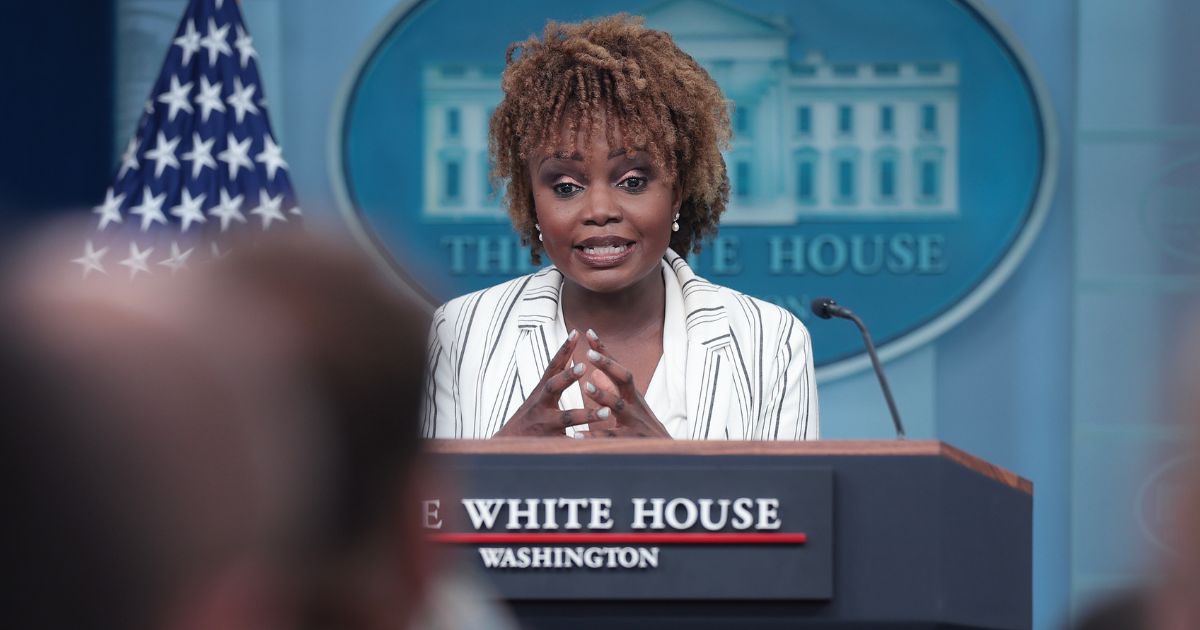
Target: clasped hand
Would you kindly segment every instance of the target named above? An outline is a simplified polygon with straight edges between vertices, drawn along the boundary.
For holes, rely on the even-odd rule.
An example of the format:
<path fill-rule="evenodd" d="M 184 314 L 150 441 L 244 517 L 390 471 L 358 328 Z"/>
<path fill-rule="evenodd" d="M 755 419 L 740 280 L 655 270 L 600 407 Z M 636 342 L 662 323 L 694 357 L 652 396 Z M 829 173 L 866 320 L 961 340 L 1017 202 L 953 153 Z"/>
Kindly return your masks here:
<path fill-rule="evenodd" d="M 549 364 L 538 384 L 523 404 L 493 437 L 544 436 L 564 436 L 567 427 L 614 419 L 616 427 L 583 432 L 586 437 L 654 437 L 671 438 L 670 434 L 654 414 L 635 385 L 632 372 L 612 359 L 604 345 L 590 329 L 587 335 L 579 335 L 578 331 L 572 331 Z M 582 378 L 586 370 L 585 363 L 567 366 L 581 338 L 586 338 L 589 348 L 587 355 L 590 364 L 608 377 L 617 391 L 598 386 L 591 380 L 585 381 L 583 389 L 585 395 L 600 405 L 599 409 L 559 409 L 559 403 L 563 392 L 573 383 Z"/>

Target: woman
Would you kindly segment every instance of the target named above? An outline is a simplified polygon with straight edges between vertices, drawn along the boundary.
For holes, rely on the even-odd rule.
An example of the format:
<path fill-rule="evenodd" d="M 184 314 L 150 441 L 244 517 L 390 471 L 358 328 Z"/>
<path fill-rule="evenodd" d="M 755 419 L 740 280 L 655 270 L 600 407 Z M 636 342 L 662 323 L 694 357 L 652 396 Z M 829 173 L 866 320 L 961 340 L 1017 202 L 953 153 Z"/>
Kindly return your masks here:
<path fill-rule="evenodd" d="M 683 257 L 715 232 L 730 191 L 721 150 L 730 136 L 726 100 L 707 72 L 675 45 L 668 34 L 644 28 L 638 18 L 617 16 L 578 24 L 549 23 L 541 40 L 534 38 L 510 46 L 502 82 L 505 95 L 490 121 L 490 150 L 496 180 L 505 187 L 510 217 L 538 263 L 543 251 L 554 264 L 542 271 L 449 301 L 434 316 L 424 428 L 427 437 L 480 438 L 518 436 L 670 437 L 680 439 L 816 439 L 819 425 L 809 337 L 803 325 L 786 310 L 696 277 Z"/>

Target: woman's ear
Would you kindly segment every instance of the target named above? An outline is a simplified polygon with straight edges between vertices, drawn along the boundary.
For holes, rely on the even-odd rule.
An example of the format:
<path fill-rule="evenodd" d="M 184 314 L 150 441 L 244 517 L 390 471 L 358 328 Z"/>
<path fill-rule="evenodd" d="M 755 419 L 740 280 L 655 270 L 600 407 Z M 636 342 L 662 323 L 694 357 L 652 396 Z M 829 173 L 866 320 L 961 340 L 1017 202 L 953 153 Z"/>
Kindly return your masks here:
<path fill-rule="evenodd" d="M 683 190 L 681 180 L 678 176 L 672 186 L 672 204 L 673 210 L 677 215 L 680 211 L 683 199 Z"/>

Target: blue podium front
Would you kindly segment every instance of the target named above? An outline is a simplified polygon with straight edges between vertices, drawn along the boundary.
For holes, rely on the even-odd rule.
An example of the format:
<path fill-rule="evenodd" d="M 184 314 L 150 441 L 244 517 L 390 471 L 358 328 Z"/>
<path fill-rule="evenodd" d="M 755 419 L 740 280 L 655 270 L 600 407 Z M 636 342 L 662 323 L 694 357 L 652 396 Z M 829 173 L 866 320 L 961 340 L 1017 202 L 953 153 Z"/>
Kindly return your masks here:
<path fill-rule="evenodd" d="M 785 627 L 888 628 L 1029 628 L 1032 609 L 1032 488 L 1029 482 L 940 442 L 698 442 L 643 440 L 510 439 L 486 441 L 433 441 L 427 445 L 437 466 L 458 482 L 457 495 L 424 497 L 424 522 L 430 537 L 479 568 L 529 628 L 654 627 L 683 625 L 704 628 Z"/>

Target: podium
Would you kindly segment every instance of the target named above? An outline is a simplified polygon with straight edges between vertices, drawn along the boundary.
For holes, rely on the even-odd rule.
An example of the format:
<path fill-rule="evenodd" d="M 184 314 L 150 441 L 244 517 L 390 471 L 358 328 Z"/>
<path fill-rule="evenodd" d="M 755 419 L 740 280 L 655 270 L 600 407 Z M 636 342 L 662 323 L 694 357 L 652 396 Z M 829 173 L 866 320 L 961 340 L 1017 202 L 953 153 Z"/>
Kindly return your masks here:
<path fill-rule="evenodd" d="M 455 497 L 433 497 L 425 502 L 425 520 L 431 536 L 476 566 L 528 628 L 1030 628 L 1032 611 L 1032 483 L 942 442 L 924 441 L 706 442 L 655 440 L 506 439 L 485 441 L 430 441 L 425 449 L 458 486 Z"/>

